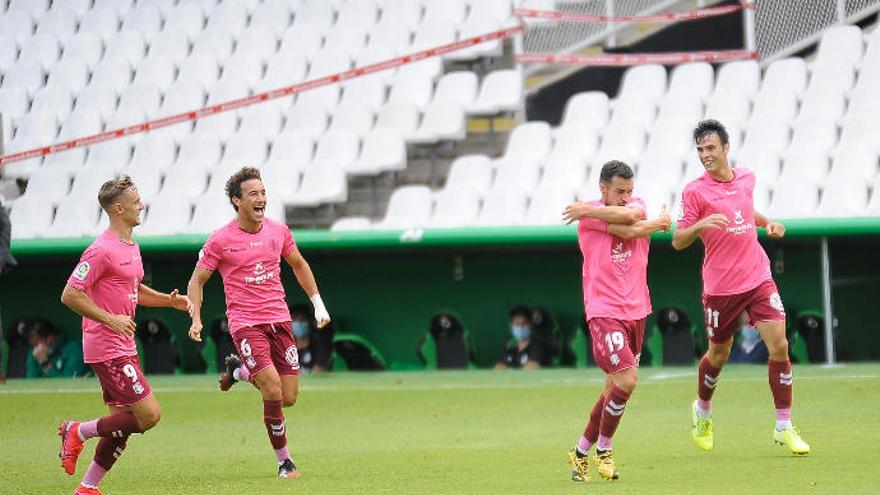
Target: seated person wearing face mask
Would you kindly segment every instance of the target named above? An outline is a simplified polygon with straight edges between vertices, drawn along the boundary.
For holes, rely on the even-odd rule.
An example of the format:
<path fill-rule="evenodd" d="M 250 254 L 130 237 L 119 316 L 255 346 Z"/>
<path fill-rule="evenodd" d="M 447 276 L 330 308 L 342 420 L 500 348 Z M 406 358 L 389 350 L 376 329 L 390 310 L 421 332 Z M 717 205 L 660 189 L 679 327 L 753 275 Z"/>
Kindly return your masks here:
<path fill-rule="evenodd" d="M 331 325 L 322 329 L 318 329 L 308 306 L 301 304 L 297 304 L 290 307 L 292 330 L 297 343 L 300 366 L 304 371 L 321 372 L 330 371 L 333 348 L 332 344 L 333 332 Z"/>
<path fill-rule="evenodd" d="M 508 346 L 495 364 L 495 369 L 536 369 L 541 368 L 540 362 L 545 359 L 547 351 L 539 341 L 531 338 L 531 313 L 528 307 L 520 304 L 510 310 L 509 318 L 511 333 L 515 342 Z"/>
<path fill-rule="evenodd" d="M 27 358 L 26 377 L 30 378 L 83 376 L 88 370 L 83 361 L 83 352 L 81 344 L 77 340 L 69 339 L 62 335 L 47 321 L 35 318 L 29 326 L 27 333 L 28 343 L 32 349 Z"/>
<path fill-rule="evenodd" d="M 749 325 L 749 318 L 748 313 L 744 312 L 739 317 L 740 332 L 738 333 L 730 354 L 729 361 L 736 363 L 759 363 L 763 364 L 767 362 L 769 358 L 769 352 L 757 329 Z"/>

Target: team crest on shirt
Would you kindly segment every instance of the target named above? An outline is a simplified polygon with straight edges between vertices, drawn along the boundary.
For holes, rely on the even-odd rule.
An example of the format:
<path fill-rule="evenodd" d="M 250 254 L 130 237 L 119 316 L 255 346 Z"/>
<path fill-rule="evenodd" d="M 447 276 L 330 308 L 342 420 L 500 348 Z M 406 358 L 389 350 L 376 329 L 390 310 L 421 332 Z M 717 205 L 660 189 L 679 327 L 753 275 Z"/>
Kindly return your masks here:
<path fill-rule="evenodd" d="M 769 303 L 772 308 L 776 310 L 783 315 L 785 315 L 785 310 L 779 294 L 777 293 L 772 293 L 769 299 Z"/>
<path fill-rule="evenodd" d="M 295 345 L 290 345 L 286 350 L 285 354 L 285 358 L 288 364 L 290 364 L 293 370 L 299 369 L 299 358 L 297 349 Z"/>
<path fill-rule="evenodd" d="M 742 210 L 734 210 L 734 225 L 730 226 L 726 228 L 726 232 L 731 234 L 738 235 L 744 234 L 750 231 L 753 227 L 752 223 L 747 223 L 742 213 Z"/>
<path fill-rule="evenodd" d="M 741 210 L 735 210 L 735 219 L 734 221 L 736 225 L 741 225 L 746 222 L 744 218 L 743 218 Z"/>
<path fill-rule="evenodd" d="M 632 256 L 632 250 L 630 249 L 624 250 L 624 243 L 620 241 L 613 243 L 611 255 L 611 262 L 618 263 L 626 261 L 626 259 Z"/>
<path fill-rule="evenodd" d="M 73 275 L 77 280 L 84 281 L 86 278 L 90 270 L 90 265 L 88 261 L 82 261 L 75 269 Z"/>

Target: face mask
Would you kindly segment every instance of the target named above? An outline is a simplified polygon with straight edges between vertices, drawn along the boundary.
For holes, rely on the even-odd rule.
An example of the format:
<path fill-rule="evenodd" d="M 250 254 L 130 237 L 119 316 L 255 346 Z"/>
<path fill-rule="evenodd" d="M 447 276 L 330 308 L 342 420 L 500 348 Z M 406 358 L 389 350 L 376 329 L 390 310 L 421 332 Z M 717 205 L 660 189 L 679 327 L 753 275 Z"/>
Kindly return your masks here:
<path fill-rule="evenodd" d="M 750 341 L 756 340 L 760 338 L 759 332 L 754 328 L 747 325 L 741 325 L 741 333 L 743 340 Z"/>
<path fill-rule="evenodd" d="M 295 337 L 300 338 L 304 337 L 309 331 L 309 327 L 308 322 L 298 321 L 293 321 L 292 324 L 292 329 Z"/>
<path fill-rule="evenodd" d="M 524 340 L 530 336 L 530 327 L 525 325 L 512 325 L 511 330 L 513 337 L 517 340 Z"/>

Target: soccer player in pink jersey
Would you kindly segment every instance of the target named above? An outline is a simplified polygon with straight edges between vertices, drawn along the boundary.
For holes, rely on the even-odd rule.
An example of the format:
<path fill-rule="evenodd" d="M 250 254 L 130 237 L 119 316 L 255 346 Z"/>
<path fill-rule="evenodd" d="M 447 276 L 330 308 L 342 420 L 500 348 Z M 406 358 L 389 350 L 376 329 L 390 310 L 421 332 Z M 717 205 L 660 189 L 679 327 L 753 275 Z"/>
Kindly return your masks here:
<path fill-rule="evenodd" d="M 298 395 L 300 367 L 296 342 L 291 326 L 291 320 L 281 280 L 281 258 L 291 266 L 298 282 L 313 303 L 317 325 L 320 329 L 330 323 L 330 317 L 323 303 L 310 267 L 297 248 L 290 230 L 286 225 L 264 217 L 267 195 L 257 168 L 245 167 L 231 176 L 226 183 L 226 192 L 237 214 L 236 218 L 212 234 L 202 249 L 187 290 L 194 306 L 192 325 L 188 335 L 195 341 L 201 341 L 202 322 L 200 312 L 203 296 L 203 287 L 215 270 L 219 270 L 224 284 L 229 328 L 239 354 L 227 358 L 227 370 L 220 382 L 221 390 L 228 390 L 236 381 L 249 381 L 261 391 L 264 408 L 263 417 L 269 439 L 277 457 L 279 478 L 296 478 L 300 476 L 287 447 L 285 419 L 282 407 L 294 406 Z"/>
<path fill-rule="evenodd" d="M 98 196 L 99 203 L 109 218 L 109 228 L 85 250 L 63 290 L 61 301 L 82 317 L 83 347 L 84 361 L 89 364 L 99 379 L 110 415 L 84 422 L 63 421 L 58 429 L 61 439 L 61 464 L 67 474 L 73 475 L 85 441 L 90 438 L 99 437 L 93 460 L 75 493 L 79 495 L 100 495 L 98 485 L 124 451 L 129 436 L 134 433 L 143 433 L 156 425 L 160 418 L 159 404 L 140 369 L 134 337 L 135 327 L 134 319 L 136 306 L 169 307 L 188 312 L 192 309 L 189 299 L 175 290 L 168 294 L 157 292 L 142 283 L 144 272 L 139 247 L 132 239 L 133 228 L 140 224 L 139 214 L 144 207 L 134 183 L 126 175 L 103 183 Z"/>
<path fill-rule="evenodd" d="M 697 398 L 692 407 L 692 439 L 702 450 L 709 450 L 714 446 L 713 425 L 711 417 L 712 399 L 721 371 L 729 356 L 740 314 L 745 311 L 765 342 L 769 352 L 768 371 L 770 387 L 776 410 L 776 426 L 773 432 L 773 441 L 786 445 L 793 454 L 809 454 L 810 447 L 792 426 L 791 417 L 793 377 L 785 331 L 785 310 L 772 276 L 768 258 L 757 239 L 757 227 L 764 228 L 770 238 L 782 238 L 785 233 L 785 227 L 754 210 L 753 195 L 756 180 L 753 172 L 745 168 L 731 168 L 728 162 L 729 144 L 727 130 L 716 120 L 703 120 L 694 130 L 693 135 L 699 157 L 706 171 L 702 176 L 690 182 L 682 192 L 682 209 L 672 241 L 675 250 L 685 249 L 699 237 L 704 244 L 705 254 L 702 271 L 703 285 L 703 303 L 709 347 L 699 364 Z"/>
<path fill-rule="evenodd" d="M 578 239 L 583 258 L 583 288 L 585 311 L 591 337 L 594 359 L 606 374 L 604 390 L 594 405 L 585 429 L 575 449 L 569 452 L 573 481 L 587 481 L 590 477 L 588 453 L 594 444 L 597 448 L 594 460 L 598 473 L 605 479 L 618 479 L 612 452 L 612 439 L 624 412 L 626 404 L 636 386 L 638 365 L 643 339 L 646 318 L 651 312 L 650 297 L 647 284 L 647 262 L 651 233 L 669 230 L 671 222 L 664 205 L 660 215 L 652 220 L 647 220 L 645 204 L 633 196 L 633 171 L 627 164 L 615 160 L 604 164 L 600 174 L 601 199 L 590 202 L 576 202 L 566 208 L 564 218 L 568 223 L 578 220 Z"/>

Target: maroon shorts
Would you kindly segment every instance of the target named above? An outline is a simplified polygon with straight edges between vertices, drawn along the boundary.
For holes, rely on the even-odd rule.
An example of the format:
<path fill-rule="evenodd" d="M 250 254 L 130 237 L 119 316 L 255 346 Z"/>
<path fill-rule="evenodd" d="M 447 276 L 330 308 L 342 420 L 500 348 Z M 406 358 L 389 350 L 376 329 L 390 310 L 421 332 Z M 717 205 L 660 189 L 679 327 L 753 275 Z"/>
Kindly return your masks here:
<path fill-rule="evenodd" d="M 235 331 L 232 336 L 242 360 L 253 376 L 269 366 L 274 366 L 278 373 L 282 375 L 300 375 L 300 366 L 297 347 L 290 321 L 281 323 L 264 324 L 241 328 Z"/>
<path fill-rule="evenodd" d="M 596 362 L 602 370 L 609 374 L 615 373 L 638 365 L 642 346 L 646 320 L 620 320 L 611 318 L 597 317 L 589 320 L 588 324 L 591 336 L 593 355 Z"/>
<path fill-rule="evenodd" d="M 702 298 L 707 333 L 710 341 L 718 344 L 727 342 L 732 338 L 739 325 L 738 317 L 744 310 L 748 313 L 751 325 L 766 321 L 785 321 L 786 317 L 784 307 L 775 283 L 772 279 L 764 282 L 753 289 L 740 294 L 715 296 L 704 294 Z"/>
<path fill-rule="evenodd" d="M 136 403 L 152 394 L 151 388 L 140 368 L 137 355 L 116 358 L 101 362 L 89 363 L 99 380 L 102 388 L 104 401 L 107 405 L 116 406 L 128 406 Z"/>

